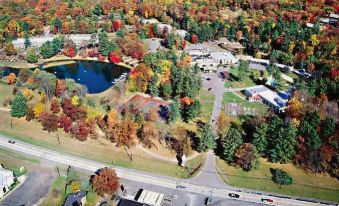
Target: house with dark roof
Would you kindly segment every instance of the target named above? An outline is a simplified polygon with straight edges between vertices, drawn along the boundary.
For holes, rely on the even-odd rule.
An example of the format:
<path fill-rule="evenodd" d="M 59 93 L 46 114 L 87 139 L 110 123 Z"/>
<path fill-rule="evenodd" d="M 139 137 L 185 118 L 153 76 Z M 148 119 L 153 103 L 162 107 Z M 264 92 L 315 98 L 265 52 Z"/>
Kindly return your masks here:
<path fill-rule="evenodd" d="M 85 205 L 86 201 L 86 196 L 87 192 L 83 190 L 81 190 L 76 193 L 72 193 L 68 195 L 66 200 L 64 204 L 64 206 L 81 206 Z"/>

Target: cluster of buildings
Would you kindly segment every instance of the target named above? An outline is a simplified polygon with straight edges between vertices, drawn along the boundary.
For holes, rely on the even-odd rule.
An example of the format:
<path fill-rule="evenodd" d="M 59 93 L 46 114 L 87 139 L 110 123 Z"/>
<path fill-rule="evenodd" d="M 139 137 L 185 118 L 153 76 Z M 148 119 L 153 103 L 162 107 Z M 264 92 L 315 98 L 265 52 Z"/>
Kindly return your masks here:
<path fill-rule="evenodd" d="M 256 86 L 250 87 L 245 89 L 245 95 L 247 98 L 249 102 L 261 102 L 269 107 L 276 112 L 280 113 L 285 111 L 289 97 L 291 96 L 291 92 L 275 92 L 266 87 L 262 85 L 258 85 Z"/>
<path fill-rule="evenodd" d="M 188 46 L 183 50 L 192 57 L 192 65 L 198 65 L 199 68 L 204 72 L 216 72 L 220 67 L 224 67 L 229 65 L 233 65 L 238 63 L 238 60 L 231 52 L 227 51 L 212 43 L 204 43 L 200 44 L 192 44 Z"/>

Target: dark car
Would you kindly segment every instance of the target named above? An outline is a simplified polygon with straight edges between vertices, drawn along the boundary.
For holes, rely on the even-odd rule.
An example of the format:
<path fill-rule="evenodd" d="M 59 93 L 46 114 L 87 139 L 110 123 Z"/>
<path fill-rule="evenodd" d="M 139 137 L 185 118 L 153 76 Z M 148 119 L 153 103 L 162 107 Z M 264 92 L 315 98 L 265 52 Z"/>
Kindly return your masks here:
<path fill-rule="evenodd" d="M 210 81 L 212 79 L 210 78 L 206 78 L 207 81 Z"/>
<path fill-rule="evenodd" d="M 229 197 L 235 198 L 239 198 L 241 196 L 235 193 L 229 193 Z"/>
<path fill-rule="evenodd" d="M 208 91 L 211 91 L 212 89 L 213 88 L 208 88 Z"/>
<path fill-rule="evenodd" d="M 273 200 L 271 199 L 266 198 L 263 198 L 260 200 L 264 203 L 273 203 Z"/>
<path fill-rule="evenodd" d="M 181 185 L 177 185 L 176 188 L 179 189 L 185 189 L 186 187 Z"/>
<path fill-rule="evenodd" d="M 16 141 L 9 140 L 8 143 L 14 144 L 15 142 Z"/>

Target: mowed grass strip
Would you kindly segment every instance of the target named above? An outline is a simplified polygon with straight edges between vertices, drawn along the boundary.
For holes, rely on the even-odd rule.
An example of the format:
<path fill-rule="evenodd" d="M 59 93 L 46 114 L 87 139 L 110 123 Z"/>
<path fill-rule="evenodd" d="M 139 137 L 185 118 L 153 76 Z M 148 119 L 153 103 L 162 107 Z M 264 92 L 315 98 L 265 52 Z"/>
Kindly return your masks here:
<path fill-rule="evenodd" d="M 228 164 L 223 160 L 217 157 L 217 170 L 219 174 L 226 183 L 232 186 L 257 190 L 288 195 L 299 196 L 321 199 L 339 202 L 339 181 L 327 175 L 320 174 L 316 174 L 312 172 L 308 172 L 292 164 L 287 164 L 269 163 L 266 159 L 260 158 L 260 169 L 247 172 L 243 171 L 240 167 L 235 167 Z M 281 188 L 271 180 L 270 168 L 279 168 L 287 172 L 293 179 L 293 185 L 281 186 Z"/>
<path fill-rule="evenodd" d="M 41 161 L 35 159 L 24 156 L 20 154 L 18 154 L 12 151 L 1 148 L 0 149 L 0 156 L 8 156 L 18 159 L 31 162 L 32 163 L 37 164 Z"/>
<path fill-rule="evenodd" d="M 63 205 L 64 202 L 66 197 L 65 197 L 66 179 L 65 177 L 59 176 L 57 176 L 50 188 L 48 193 L 45 199 L 42 203 L 41 205 L 43 206 L 62 205 Z"/>

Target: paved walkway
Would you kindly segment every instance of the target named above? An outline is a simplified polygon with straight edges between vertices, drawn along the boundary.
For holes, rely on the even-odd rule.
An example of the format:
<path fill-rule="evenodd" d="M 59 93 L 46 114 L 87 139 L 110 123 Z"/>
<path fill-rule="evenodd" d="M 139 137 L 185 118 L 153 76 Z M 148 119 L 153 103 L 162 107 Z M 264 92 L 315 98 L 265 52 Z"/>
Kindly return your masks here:
<path fill-rule="evenodd" d="M 215 155 L 213 151 L 209 151 L 211 152 L 208 152 L 204 166 L 199 174 L 195 177 L 190 180 L 190 184 L 191 183 L 199 185 L 204 185 L 209 187 L 218 188 L 226 188 L 230 189 L 233 188 L 225 184 L 221 178 L 219 176 L 215 168 L 216 168 L 216 164 Z"/>

